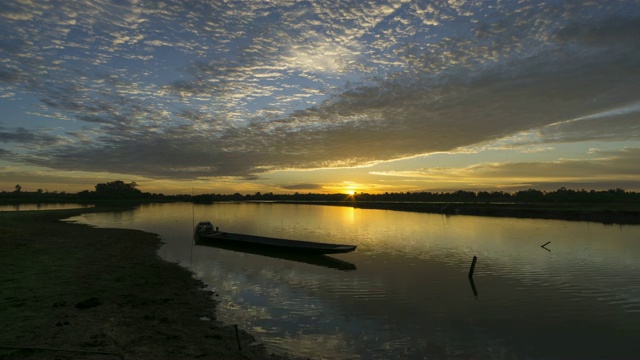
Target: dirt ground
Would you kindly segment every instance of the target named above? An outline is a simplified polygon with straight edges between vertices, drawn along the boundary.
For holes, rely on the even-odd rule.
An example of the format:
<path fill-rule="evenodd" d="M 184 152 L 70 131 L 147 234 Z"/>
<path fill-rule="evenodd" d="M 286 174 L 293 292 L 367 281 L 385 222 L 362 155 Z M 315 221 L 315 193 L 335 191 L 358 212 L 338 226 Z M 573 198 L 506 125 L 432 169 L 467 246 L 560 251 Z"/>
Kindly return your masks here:
<path fill-rule="evenodd" d="M 216 321 L 216 295 L 210 291 L 186 269 L 176 264 L 163 261 L 156 254 L 161 241 L 156 235 L 134 230 L 102 229 L 58 221 L 64 218 L 92 210 L 0 212 L 0 359 L 266 359 L 293 359 L 287 354 L 273 354 L 244 330 L 238 329 L 240 350 L 234 325 Z"/>

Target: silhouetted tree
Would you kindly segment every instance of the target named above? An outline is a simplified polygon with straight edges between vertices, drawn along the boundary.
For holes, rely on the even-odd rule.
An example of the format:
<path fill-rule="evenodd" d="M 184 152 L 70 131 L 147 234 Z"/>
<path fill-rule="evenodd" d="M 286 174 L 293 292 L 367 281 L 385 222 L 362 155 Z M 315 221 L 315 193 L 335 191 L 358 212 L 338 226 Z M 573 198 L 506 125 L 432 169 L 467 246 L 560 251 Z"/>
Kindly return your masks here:
<path fill-rule="evenodd" d="M 142 193 L 140 190 L 136 189 L 137 185 L 135 182 L 128 183 L 128 184 L 122 181 L 118 180 L 112 182 L 100 183 L 95 186 L 95 191 L 96 197 L 100 198 L 117 199 L 128 199 L 139 198 Z"/>
<path fill-rule="evenodd" d="M 528 189 L 528 190 L 516 192 L 515 197 L 517 201 L 526 202 L 542 202 L 544 199 L 545 194 L 541 191 L 533 189 Z"/>

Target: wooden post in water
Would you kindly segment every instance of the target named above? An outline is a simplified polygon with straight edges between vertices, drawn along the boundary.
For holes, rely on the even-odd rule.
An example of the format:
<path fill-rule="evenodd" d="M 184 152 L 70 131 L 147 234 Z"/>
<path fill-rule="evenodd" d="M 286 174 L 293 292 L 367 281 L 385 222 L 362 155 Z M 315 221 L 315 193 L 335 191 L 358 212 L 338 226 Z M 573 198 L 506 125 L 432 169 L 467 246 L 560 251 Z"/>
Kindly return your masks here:
<path fill-rule="evenodd" d="M 243 350 L 241 348 L 240 337 L 239 339 L 238 325 L 236 324 L 234 325 L 236 337 L 238 348 L 239 351 Z"/>
<path fill-rule="evenodd" d="M 475 268 L 476 262 L 478 257 L 474 256 L 472 262 L 468 276 L 469 279 L 472 279 Z"/>
<path fill-rule="evenodd" d="M 472 277 L 469 277 L 469 281 L 474 295 L 475 299 L 478 299 L 478 292 L 473 279 Z"/>

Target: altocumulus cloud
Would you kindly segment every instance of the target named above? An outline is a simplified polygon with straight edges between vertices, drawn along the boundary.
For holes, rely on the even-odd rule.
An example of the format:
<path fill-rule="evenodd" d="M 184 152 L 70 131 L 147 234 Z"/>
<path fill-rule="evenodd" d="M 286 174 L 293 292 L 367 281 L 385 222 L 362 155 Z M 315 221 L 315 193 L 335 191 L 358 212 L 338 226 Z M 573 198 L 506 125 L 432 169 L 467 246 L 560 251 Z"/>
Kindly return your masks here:
<path fill-rule="evenodd" d="M 19 144 L 10 157 L 55 169 L 121 173 L 168 179 L 231 177 L 251 179 L 273 170 L 356 166 L 465 147 L 539 128 L 542 141 L 579 141 L 591 139 L 639 139 L 634 114 L 589 117 L 637 102 L 640 91 L 640 50 L 636 41 L 640 35 L 640 2 L 582 4 L 568 1 L 541 5 L 537 1 L 503 2 L 451 2 L 359 1 L 271 2 L 219 1 L 95 2 L 12 2 L 1 5 L 0 86 L 3 95 L 21 102 L 19 94 L 26 93 L 39 97 L 38 111 L 62 123 L 72 120 L 83 125 L 60 136 L 47 135 L 8 119 L 0 130 L 0 141 Z"/>
<path fill-rule="evenodd" d="M 594 150 L 595 158 L 587 160 L 569 159 L 562 159 L 557 161 L 512 163 L 507 162 L 497 163 L 485 163 L 459 168 L 439 168 L 421 169 L 413 171 L 398 171 L 376 172 L 376 175 L 418 180 L 425 180 L 454 182 L 466 186 L 475 186 L 481 188 L 483 184 L 490 184 L 502 186 L 518 186 L 527 185 L 542 188 L 552 189 L 569 184 L 574 184 L 578 186 L 593 186 L 597 184 L 634 184 L 640 172 L 637 166 L 637 160 L 640 155 L 640 149 L 623 149 L 619 151 L 608 151 Z"/>

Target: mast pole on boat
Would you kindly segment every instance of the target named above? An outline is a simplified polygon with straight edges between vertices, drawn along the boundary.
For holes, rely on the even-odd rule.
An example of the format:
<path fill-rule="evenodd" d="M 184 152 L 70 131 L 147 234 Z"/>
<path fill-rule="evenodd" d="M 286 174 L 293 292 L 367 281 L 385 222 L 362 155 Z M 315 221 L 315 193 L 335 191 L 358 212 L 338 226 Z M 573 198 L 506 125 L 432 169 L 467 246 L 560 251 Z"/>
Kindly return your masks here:
<path fill-rule="evenodd" d="M 192 195 L 190 201 L 191 199 L 192 205 L 192 232 L 194 228 L 195 230 L 195 219 L 194 200 L 194 189 L 192 186 Z M 190 259 L 189 268 L 193 267 L 192 266 L 193 248 L 195 240 L 193 237 L 190 252 Z"/>

